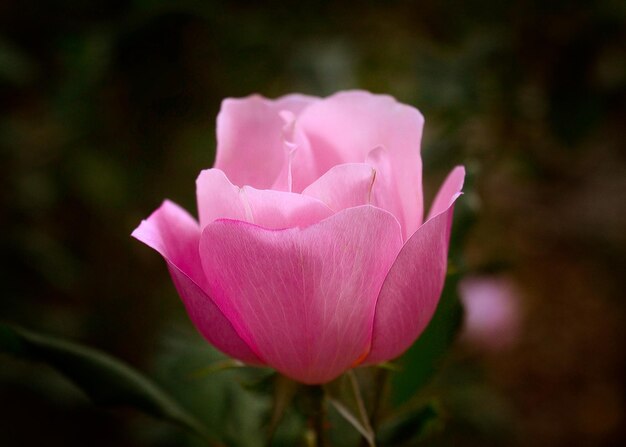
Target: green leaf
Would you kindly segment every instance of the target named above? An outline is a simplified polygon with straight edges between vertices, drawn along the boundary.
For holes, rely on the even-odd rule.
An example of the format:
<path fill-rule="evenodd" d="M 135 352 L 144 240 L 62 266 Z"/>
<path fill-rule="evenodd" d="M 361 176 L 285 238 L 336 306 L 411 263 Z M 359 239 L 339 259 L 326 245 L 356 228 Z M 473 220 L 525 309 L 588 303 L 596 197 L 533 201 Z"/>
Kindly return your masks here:
<path fill-rule="evenodd" d="M 413 397 L 417 391 L 427 384 L 437 369 L 442 359 L 455 339 L 462 322 L 463 310 L 457 294 L 457 287 L 460 276 L 457 272 L 448 276 L 438 307 L 432 320 L 426 330 L 396 364 L 402 370 L 392 374 L 392 400 L 395 405 L 403 404 Z"/>
<path fill-rule="evenodd" d="M 250 367 L 219 368 L 208 375 L 199 374 L 209 365 L 227 364 L 225 356 L 214 348 L 197 332 L 187 327 L 170 327 L 165 331 L 153 365 L 155 376 L 170 392 L 178 402 L 183 403 L 187 409 L 200 418 L 209 431 L 220 439 L 223 444 L 232 447 L 262 447 L 265 442 L 264 431 L 271 405 L 271 391 L 273 387 L 275 373 L 266 368 Z M 279 427 L 275 437 L 281 437 L 281 427 Z"/>
<path fill-rule="evenodd" d="M 229 358 L 223 360 L 217 361 L 207 366 L 194 371 L 190 374 L 190 378 L 201 378 L 217 373 L 221 371 L 227 370 L 235 368 L 243 368 L 247 366 L 244 363 L 238 360 Z"/>
<path fill-rule="evenodd" d="M 185 410 L 165 392 L 149 379 L 128 365 L 100 351 L 57 338 L 39 334 L 20 328 L 0 323 L 0 352 L 5 352 L 24 359 L 43 362 L 57 370 L 78 387 L 96 404 L 106 406 L 130 406 L 151 415 L 179 425 L 195 433 L 208 441 L 214 437 L 209 434 L 204 426 Z"/>

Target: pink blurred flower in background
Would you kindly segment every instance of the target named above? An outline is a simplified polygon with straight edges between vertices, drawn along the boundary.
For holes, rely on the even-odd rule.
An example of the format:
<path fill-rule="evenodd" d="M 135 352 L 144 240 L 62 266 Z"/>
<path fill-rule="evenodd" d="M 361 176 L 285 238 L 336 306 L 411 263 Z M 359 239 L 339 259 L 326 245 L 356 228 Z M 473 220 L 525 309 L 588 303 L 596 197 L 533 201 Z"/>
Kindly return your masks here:
<path fill-rule="evenodd" d="M 491 351 L 497 351 L 512 347 L 519 338 L 521 327 L 521 305 L 519 293 L 515 284 L 510 278 L 503 276 L 476 276 L 463 279 L 459 285 L 459 294 L 465 310 L 463 330 L 461 336 L 466 342 L 476 347 Z"/>
<path fill-rule="evenodd" d="M 192 321 L 209 342 L 228 355 L 253 365 L 269 365 L 290 378 L 309 384 L 328 382 L 353 366 L 383 362 L 401 355 L 423 331 L 434 313 L 444 283 L 453 204 L 462 189 L 464 169 L 457 166 L 444 182 L 425 220 L 423 216 L 422 171 L 420 152 L 423 118 L 415 108 L 398 103 L 392 97 L 353 90 L 322 98 L 294 94 L 271 100 L 258 96 L 224 100 L 217 121 L 217 153 L 215 167 L 201 172 L 196 182 L 199 221 L 168 200 L 135 230 L 132 235 L 162 254 Z"/>

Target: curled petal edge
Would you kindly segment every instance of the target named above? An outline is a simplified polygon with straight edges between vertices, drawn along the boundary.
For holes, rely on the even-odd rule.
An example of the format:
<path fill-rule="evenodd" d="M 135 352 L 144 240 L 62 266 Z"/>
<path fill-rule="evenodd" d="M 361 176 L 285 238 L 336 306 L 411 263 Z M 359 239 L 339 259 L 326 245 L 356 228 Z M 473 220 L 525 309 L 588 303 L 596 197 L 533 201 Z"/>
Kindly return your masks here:
<path fill-rule="evenodd" d="M 235 331 L 232 324 L 223 314 L 201 286 L 205 281 L 201 268 L 198 251 L 200 232 L 197 222 L 183 209 L 167 199 L 149 218 L 145 220 L 132 232 L 132 236 L 160 253 L 166 262 L 173 281 L 191 319 L 198 330 L 210 343 L 226 354 L 249 364 L 260 365 L 265 364 Z"/>

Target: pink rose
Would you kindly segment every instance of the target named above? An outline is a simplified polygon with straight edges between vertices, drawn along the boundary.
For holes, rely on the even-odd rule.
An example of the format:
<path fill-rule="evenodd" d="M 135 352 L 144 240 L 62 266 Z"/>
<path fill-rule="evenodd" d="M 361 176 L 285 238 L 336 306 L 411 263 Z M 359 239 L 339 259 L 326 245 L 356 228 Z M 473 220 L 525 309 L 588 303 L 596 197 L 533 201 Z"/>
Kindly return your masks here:
<path fill-rule="evenodd" d="M 214 169 L 203 170 L 196 181 L 199 222 L 174 203 L 166 201 L 133 232 L 133 236 L 159 252 L 165 259 L 176 287 L 194 324 L 210 343 L 227 354 L 249 364 L 267 365 L 298 381 L 311 384 L 328 382 L 356 365 L 377 363 L 396 358 L 414 342 L 433 316 L 444 282 L 453 203 L 460 193 L 464 177 L 464 167 L 456 167 L 445 180 L 424 222 L 420 148 L 424 117 L 414 108 L 397 102 L 392 97 L 348 90 L 323 99 L 295 94 L 271 100 L 258 96 L 225 100 L 217 119 L 217 155 Z"/>

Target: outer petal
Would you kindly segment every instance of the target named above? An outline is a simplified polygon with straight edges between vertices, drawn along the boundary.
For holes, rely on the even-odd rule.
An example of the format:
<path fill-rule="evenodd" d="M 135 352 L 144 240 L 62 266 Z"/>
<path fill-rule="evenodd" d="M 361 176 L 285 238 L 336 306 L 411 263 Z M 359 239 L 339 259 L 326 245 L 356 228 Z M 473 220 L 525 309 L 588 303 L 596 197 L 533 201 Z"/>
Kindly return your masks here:
<path fill-rule="evenodd" d="M 456 166 L 450 173 L 444 182 L 444 183 L 438 192 L 431 207 L 428 218 L 430 219 L 435 216 L 447 210 L 462 193 L 461 191 L 463 186 L 465 175 L 465 168 L 462 166 Z"/>
<path fill-rule="evenodd" d="M 280 229 L 296 227 L 305 227 L 320 221 L 330 216 L 334 212 L 322 202 L 314 198 L 293 193 L 270 190 L 259 190 L 247 186 L 240 188 L 232 184 L 223 172 L 217 169 L 203 170 L 197 180 L 197 197 L 201 228 L 209 224 L 217 219 L 224 218 L 249 222 L 270 229 Z"/>
<path fill-rule="evenodd" d="M 231 323 L 222 313 L 205 292 L 206 280 L 202 270 L 198 252 L 200 231 L 197 223 L 187 212 L 172 202 L 166 201 L 146 220 L 142 221 L 138 228 L 133 231 L 132 236 L 159 252 L 166 261 L 174 283 L 184 303 L 192 321 L 205 338 L 224 353 L 248 363 L 263 364 L 257 356 L 235 331 Z"/>
<path fill-rule="evenodd" d="M 383 210 L 368 205 L 345 210 L 317 224 L 304 229 L 270 231 L 242 222 L 222 220 L 208 225 L 203 231 L 200 248 L 203 267 L 209 282 L 209 289 L 216 303 L 234 324 L 237 331 L 268 364 L 291 378 L 310 384 L 330 381 L 347 369 L 363 354 L 368 346 L 375 303 L 382 282 L 402 244 L 399 226 L 395 218 Z"/>
<path fill-rule="evenodd" d="M 417 230 L 404 246 L 385 280 L 377 302 L 372 335 L 371 350 L 364 363 L 372 364 L 395 358 L 404 352 L 416 339 L 426 327 L 435 311 L 444 283 L 447 266 L 447 256 L 454 200 L 460 193 L 464 171 L 462 167 L 457 167 L 451 173 L 440 190 L 436 204 L 447 204 L 446 208 L 440 207 L 437 213 Z"/>
<path fill-rule="evenodd" d="M 306 188 L 302 193 L 304 195 L 314 197 L 325 203 L 335 212 L 346 208 L 353 207 L 370 203 L 371 195 L 374 182 L 377 177 L 376 170 L 367 164 L 349 163 L 333 167 L 329 171 Z"/>
<path fill-rule="evenodd" d="M 287 159 L 283 144 L 283 130 L 284 122 L 279 113 L 284 110 L 297 114 L 318 99 L 302 95 L 289 95 L 274 101 L 255 95 L 244 98 L 223 100 L 217 120 L 217 150 L 215 168 L 223 170 L 234 183 L 239 186 L 248 185 L 261 189 L 268 189 L 274 184 Z"/>
<path fill-rule="evenodd" d="M 364 162 L 369 152 L 376 147 L 383 146 L 389 152 L 394 185 L 401 200 L 403 213 L 397 217 L 401 223 L 404 235 L 411 235 L 422 222 L 423 208 L 420 147 L 424 118 L 415 108 L 399 103 L 389 96 L 372 94 L 362 91 L 349 91 L 339 93 L 309 106 L 302 113 L 299 119 L 300 126 L 306 134 L 316 157 L 318 169 L 323 173 L 335 165 L 348 162 Z"/>

